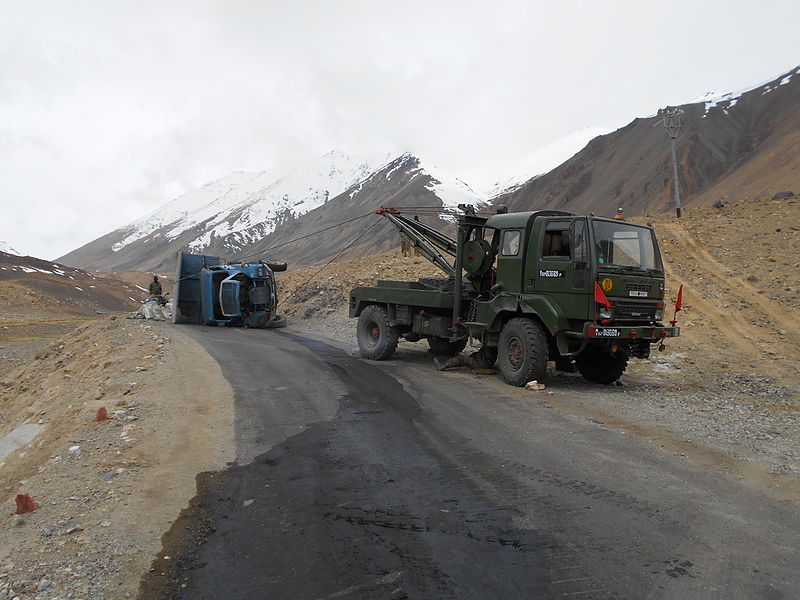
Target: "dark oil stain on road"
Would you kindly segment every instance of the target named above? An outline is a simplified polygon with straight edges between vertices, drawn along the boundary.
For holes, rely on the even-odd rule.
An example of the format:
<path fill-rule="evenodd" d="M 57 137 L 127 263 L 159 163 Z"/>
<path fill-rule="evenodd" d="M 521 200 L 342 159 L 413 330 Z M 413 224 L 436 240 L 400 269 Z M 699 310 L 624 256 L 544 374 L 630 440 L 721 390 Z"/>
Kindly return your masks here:
<path fill-rule="evenodd" d="M 551 596 L 549 557 L 553 555 L 553 544 L 535 532 L 514 525 L 515 509 L 493 505 L 457 465 L 453 464 L 426 442 L 416 424 L 423 416 L 416 400 L 394 379 L 379 368 L 325 344 L 290 334 L 283 334 L 309 348 L 337 374 L 348 390 L 333 421 L 315 423 L 245 465 L 233 465 L 223 472 L 198 475 L 198 494 L 163 539 L 164 548 L 141 583 L 139 599 L 256 599 L 394 598 L 425 599 L 547 598 Z"/>

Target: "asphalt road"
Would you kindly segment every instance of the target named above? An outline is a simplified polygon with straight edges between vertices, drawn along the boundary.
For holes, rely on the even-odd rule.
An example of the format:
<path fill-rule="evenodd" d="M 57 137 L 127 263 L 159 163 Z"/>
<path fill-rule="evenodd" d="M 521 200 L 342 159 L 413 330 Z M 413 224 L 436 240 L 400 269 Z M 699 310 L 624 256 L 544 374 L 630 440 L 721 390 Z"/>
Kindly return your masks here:
<path fill-rule="evenodd" d="M 165 539 L 165 560 L 156 561 L 152 577 L 143 584 L 141 598 L 230 599 L 514 599 L 518 598 L 741 599 L 800 598 L 800 509 L 768 499 L 750 485 L 696 466 L 621 430 L 550 406 L 543 398 L 501 384 L 491 377 L 435 372 L 429 353 L 405 349 L 384 363 L 364 361 L 337 347 L 286 330 L 263 330 L 187 327 L 183 330 L 201 343 L 220 364 L 236 395 L 237 462 L 224 472 L 201 476 L 198 496 Z"/>

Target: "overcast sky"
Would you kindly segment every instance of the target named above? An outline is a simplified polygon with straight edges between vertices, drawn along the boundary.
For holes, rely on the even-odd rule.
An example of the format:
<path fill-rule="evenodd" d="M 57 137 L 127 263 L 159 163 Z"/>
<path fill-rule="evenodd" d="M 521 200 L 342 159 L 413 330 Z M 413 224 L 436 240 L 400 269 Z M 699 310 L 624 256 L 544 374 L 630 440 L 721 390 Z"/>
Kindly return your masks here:
<path fill-rule="evenodd" d="M 0 238 L 22 253 L 52 259 L 141 216 L 179 194 L 233 171 L 278 168 L 338 149 L 354 153 L 411 152 L 466 180 L 480 182 L 584 128 L 616 129 L 663 106 L 690 101 L 706 91 L 729 91 L 758 83 L 800 64 L 797 36 L 800 1 L 585 2 L 437 1 L 201 1 L 0 1 Z"/>

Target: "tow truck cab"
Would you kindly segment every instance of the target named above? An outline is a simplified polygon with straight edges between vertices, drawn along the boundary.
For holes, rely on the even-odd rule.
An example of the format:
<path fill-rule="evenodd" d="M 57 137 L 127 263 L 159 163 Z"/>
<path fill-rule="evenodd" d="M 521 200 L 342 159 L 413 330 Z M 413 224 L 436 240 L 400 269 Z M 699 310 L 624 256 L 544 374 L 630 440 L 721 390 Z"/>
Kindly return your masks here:
<path fill-rule="evenodd" d="M 587 339 L 600 338 L 626 344 L 633 356 L 646 357 L 654 337 L 675 337 L 679 332 L 677 328 L 663 327 L 664 301 L 664 271 L 655 235 L 651 227 L 619 219 L 575 215 L 559 211 L 496 214 L 485 221 L 486 237 L 491 237 L 496 256 L 496 283 L 491 289 L 495 297 L 483 306 L 484 315 L 478 315 L 476 321 L 495 321 L 500 307 L 513 297 L 517 303 L 528 303 L 554 337 L 561 355 L 577 352 Z M 489 330 L 499 331 L 499 322 Z"/>

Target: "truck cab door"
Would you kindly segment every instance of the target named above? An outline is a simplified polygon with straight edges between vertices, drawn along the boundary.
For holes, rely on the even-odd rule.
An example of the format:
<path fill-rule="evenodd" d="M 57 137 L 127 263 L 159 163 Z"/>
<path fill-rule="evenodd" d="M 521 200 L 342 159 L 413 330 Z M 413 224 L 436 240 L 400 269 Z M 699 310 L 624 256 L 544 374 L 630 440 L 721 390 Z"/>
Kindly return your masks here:
<path fill-rule="evenodd" d="M 578 218 L 552 217 L 537 220 L 528 250 L 528 266 L 525 284 L 526 292 L 550 296 L 567 318 L 585 320 L 588 313 L 588 276 L 589 272 L 586 251 L 586 219 Z"/>
<path fill-rule="evenodd" d="M 497 260 L 496 282 L 502 283 L 504 293 L 517 294 L 522 292 L 521 286 L 522 273 L 524 262 L 524 245 L 525 229 L 506 229 L 501 231 L 501 235 Z"/>
<path fill-rule="evenodd" d="M 589 258 L 588 254 L 589 244 L 586 219 L 580 218 L 576 218 L 571 222 L 569 231 L 570 243 L 570 254 L 572 261 L 572 288 L 575 292 L 588 290 L 590 269 L 589 268 Z"/>

